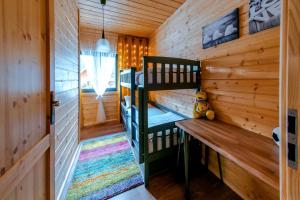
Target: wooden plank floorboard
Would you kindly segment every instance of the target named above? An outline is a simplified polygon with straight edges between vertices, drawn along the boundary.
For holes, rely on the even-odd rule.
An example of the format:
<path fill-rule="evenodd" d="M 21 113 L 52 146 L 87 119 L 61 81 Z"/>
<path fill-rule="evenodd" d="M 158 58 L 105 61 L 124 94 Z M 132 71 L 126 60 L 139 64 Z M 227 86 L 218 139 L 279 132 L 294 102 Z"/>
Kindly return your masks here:
<path fill-rule="evenodd" d="M 176 172 L 171 171 L 167 171 L 156 175 L 150 178 L 149 188 L 146 189 L 143 185 L 131 190 L 114 197 L 113 200 L 125 200 L 132 199 L 151 200 L 155 199 L 162 200 L 184 200 L 184 182 L 176 179 Z M 241 200 L 241 198 L 236 194 L 227 186 L 221 182 L 218 178 L 208 171 L 203 170 L 199 172 L 192 175 L 191 184 L 191 199 L 212 200 Z"/>
<path fill-rule="evenodd" d="M 109 122 L 107 123 L 98 125 L 84 128 L 81 131 L 81 140 L 85 140 L 88 139 L 102 136 L 111 134 L 116 133 L 124 132 L 125 130 L 122 123 L 117 122 Z"/>

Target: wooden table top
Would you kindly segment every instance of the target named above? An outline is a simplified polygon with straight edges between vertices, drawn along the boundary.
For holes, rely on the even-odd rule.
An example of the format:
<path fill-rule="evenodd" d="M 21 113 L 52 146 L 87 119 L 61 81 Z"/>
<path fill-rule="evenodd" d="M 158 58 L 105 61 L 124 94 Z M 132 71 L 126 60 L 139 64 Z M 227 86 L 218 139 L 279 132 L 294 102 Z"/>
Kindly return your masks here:
<path fill-rule="evenodd" d="M 233 162 L 271 186 L 279 191 L 279 148 L 271 139 L 240 128 L 217 120 L 211 121 L 199 119 L 190 119 L 176 122 L 176 126 L 191 135 Z"/>

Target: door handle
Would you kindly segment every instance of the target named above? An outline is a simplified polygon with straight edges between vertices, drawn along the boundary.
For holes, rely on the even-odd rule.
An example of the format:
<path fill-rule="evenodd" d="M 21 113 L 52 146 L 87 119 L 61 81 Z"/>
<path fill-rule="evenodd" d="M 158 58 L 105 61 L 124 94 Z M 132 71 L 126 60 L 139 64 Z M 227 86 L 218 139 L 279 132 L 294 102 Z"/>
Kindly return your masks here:
<path fill-rule="evenodd" d="M 55 99 L 55 95 L 54 91 L 51 91 L 50 94 L 50 123 L 52 126 L 55 122 L 55 107 L 59 107 L 61 105 L 60 101 L 56 100 L 53 99 Z"/>
<path fill-rule="evenodd" d="M 61 101 L 55 100 L 53 101 L 52 102 L 52 106 L 55 107 L 59 107 L 61 105 L 60 102 Z"/>

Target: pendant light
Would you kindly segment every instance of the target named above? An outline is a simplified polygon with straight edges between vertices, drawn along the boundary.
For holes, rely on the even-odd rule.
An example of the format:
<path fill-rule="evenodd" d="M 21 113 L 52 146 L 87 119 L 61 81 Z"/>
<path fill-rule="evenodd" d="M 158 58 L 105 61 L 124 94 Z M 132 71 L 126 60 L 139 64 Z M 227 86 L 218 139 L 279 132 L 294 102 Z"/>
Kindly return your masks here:
<path fill-rule="evenodd" d="M 102 37 L 97 41 L 96 46 L 96 51 L 101 52 L 110 52 L 110 45 L 108 40 L 106 38 L 105 40 L 104 27 L 104 7 L 106 4 L 106 0 L 101 0 L 100 2 L 102 6 L 103 20 L 103 24 Z"/>

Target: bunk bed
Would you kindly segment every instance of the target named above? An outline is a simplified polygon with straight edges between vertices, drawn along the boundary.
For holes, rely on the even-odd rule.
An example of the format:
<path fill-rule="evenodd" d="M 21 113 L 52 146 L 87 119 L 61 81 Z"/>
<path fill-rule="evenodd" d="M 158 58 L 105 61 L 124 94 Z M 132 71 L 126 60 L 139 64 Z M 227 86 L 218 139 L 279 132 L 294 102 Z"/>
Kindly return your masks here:
<path fill-rule="evenodd" d="M 171 155 L 177 150 L 179 129 L 175 125 L 176 121 L 188 118 L 167 108 L 150 101 L 149 96 L 149 91 L 185 89 L 199 89 L 200 85 L 200 61 L 175 58 L 161 57 L 145 56 L 143 59 L 143 71 L 137 71 L 133 67 L 127 70 L 121 70 L 120 75 L 120 97 L 121 119 L 125 126 L 128 133 L 128 137 L 134 150 L 137 159 L 140 164 L 144 163 L 144 175 L 145 185 L 148 186 L 149 174 L 149 167 L 150 163 Z M 128 99 L 128 95 L 125 103 L 121 87 L 130 88 L 130 102 Z"/>

